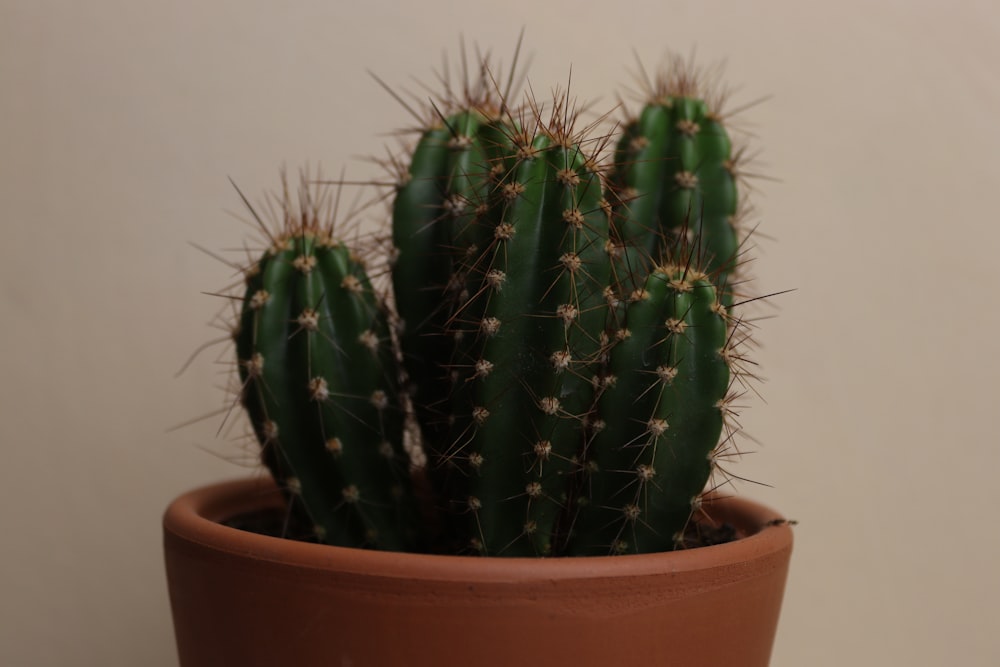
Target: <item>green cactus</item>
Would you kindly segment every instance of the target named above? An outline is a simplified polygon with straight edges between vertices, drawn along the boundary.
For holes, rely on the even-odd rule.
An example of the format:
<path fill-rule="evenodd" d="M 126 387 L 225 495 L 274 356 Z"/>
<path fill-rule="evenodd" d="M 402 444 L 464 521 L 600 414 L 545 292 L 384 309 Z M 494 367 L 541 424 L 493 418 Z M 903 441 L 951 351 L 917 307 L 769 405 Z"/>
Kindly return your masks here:
<path fill-rule="evenodd" d="M 453 382 L 447 367 L 455 353 L 453 336 L 447 333 L 455 314 L 463 281 L 461 248 L 475 247 L 473 235 L 478 232 L 490 188 L 488 169 L 505 137 L 494 122 L 499 109 L 469 100 L 464 107 L 425 130 L 412 155 L 408 169 L 400 180 L 393 206 L 392 231 L 395 253 L 392 269 L 392 281 L 396 300 L 403 362 L 425 443 L 443 443 L 448 431 L 449 399 Z"/>
<path fill-rule="evenodd" d="M 729 306 L 732 302 L 732 274 L 739 264 L 740 243 L 735 225 L 739 211 L 737 168 L 742 151 L 734 151 L 720 111 L 721 101 L 704 99 L 702 77 L 674 56 L 653 82 L 647 83 L 646 102 L 641 112 L 626 123 L 617 147 L 614 171 L 610 179 L 614 192 L 615 211 L 625 249 L 624 260 L 628 268 L 623 272 L 642 277 L 657 258 L 661 244 L 682 235 L 690 236 L 706 270 L 722 288 L 722 299 Z"/>
<path fill-rule="evenodd" d="M 265 452 L 264 460 L 287 493 L 301 500 L 321 539 L 336 544 L 408 550 L 417 548 L 416 515 L 409 477 L 409 459 L 402 447 L 402 410 L 399 404 L 395 361 L 385 311 L 373 292 L 362 262 L 340 241 L 307 200 L 297 217 L 286 195 L 282 203 L 283 227 L 271 236 L 271 246 L 247 272 L 246 294 L 236 339 L 243 403 Z"/>
<path fill-rule="evenodd" d="M 592 406 L 590 377 L 596 373 L 606 315 L 604 291 L 608 284 L 610 265 L 607 253 L 608 216 L 603 205 L 603 181 L 592 159 L 568 126 L 561 125 L 558 108 L 549 124 L 521 123 L 533 132 L 513 132 L 512 154 L 500 157 L 505 168 L 496 179 L 488 208 L 488 245 L 469 262 L 469 299 L 459 308 L 468 327 L 460 333 L 471 341 L 454 364 L 465 385 L 455 392 L 453 433 L 448 450 L 463 463 L 469 495 L 457 499 L 468 515 L 471 546 L 487 555 L 546 555 L 552 553 L 571 463 L 584 442 L 583 418 Z"/>
<path fill-rule="evenodd" d="M 436 99 L 426 108 L 419 137 L 406 160 L 393 160 L 397 179 L 392 205 L 391 296 L 384 300 L 372 286 L 356 250 L 339 241 L 308 195 L 297 215 L 285 195 L 282 227 L 248 275 L 237 342 L 243 401 L 273 475 L 329 543 L 389 549 L 460 552 L 496 556 L 539 556 L 638 553 L 678 548 L 734 426 L 727 423 L 734 383 L 741 382 L 739 346 L 746 340 L 730 287 L 739 249 L 733 224 L 738 205 L 731 144 L 719 118 L 682 73 L 658 83 L 653 99 L 618 138 L 575 129 L 576 114 L 567 94 L 556 94 L 546 110 L 532 97 L 515 106 L 483 65 L 475 84 Z M 403 434 L 426 456 L 426 467 L 415 472 L 422 493 L 414 494 Z M 601 165 L 603 147 L 618 144 L 610 170 Z"/>
<path fill-rule="evenodd" d="M 719 442 L 730 379 L 729 318 L 708 275 L 684 264 L 656 267 L 641 288 L 630 296 L 623 327 L 619 329 L 602 384 L 602 392 L 594 415 L 593 434 L 585 456 L 584 481 L 570 549 L 571 554 L 644 553 L 673 549 L 679 543 L 713 468 L 711 458 Z"/>

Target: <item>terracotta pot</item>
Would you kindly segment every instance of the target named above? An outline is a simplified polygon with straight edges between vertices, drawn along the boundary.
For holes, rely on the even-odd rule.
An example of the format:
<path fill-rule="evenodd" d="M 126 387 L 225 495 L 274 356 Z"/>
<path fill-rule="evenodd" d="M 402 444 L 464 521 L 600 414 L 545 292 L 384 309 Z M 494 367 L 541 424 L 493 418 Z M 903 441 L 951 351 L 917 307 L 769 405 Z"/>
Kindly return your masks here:
<path fill-rule="evenodd" d="M 164 518 L 166 566 L 181 667 L 249 666 L 342 667 L 450 666 L 505 667 L 522 664 L 608 667 L 614 665 L 727 667 L 768 665 L 793 542 L 788 525 L 771 525 L 779 514 L 743 499 L 720 499 L 711 504 L 712 517 L 731 523 L 747 537 L 727 544 L 662 554 L 594 558 L 516 559 L 438 556 L 367 551 L 296 542 L 228 527 L 219 522 L 281 505 L 281 498 L 269 482 L 248 480 L 214 485 L 186 494 L 171 504 Z"/>

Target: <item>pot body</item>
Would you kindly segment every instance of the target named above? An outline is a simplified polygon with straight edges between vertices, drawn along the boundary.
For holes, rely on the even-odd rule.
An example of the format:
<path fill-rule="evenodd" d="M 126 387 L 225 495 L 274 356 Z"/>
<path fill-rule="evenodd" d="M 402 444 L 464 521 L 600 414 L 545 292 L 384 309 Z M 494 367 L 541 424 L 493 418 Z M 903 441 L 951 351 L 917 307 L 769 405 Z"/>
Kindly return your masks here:
<path fill-rule="evenodd" d="M 163 519 L 167 575 L 181 667 L 260 666 L 331 667 L 448 666 L 507 667 L 524 664 L 607 667 L 611 665 L 764 667 L 768 664 L 782 599 L 792 544 L 792 532 L 773 511 L 742 499 L 717 499 L 710 504 L 711 517 L 733 524 L 746 537 L 727 544 L 661 554 L 592 558 L 506 559 L 375 552 L 296 542 L 227 527 L 219 522 L 283 504 L 274 486 L 260 479 L 217 484 L 184 495 L 172 503 Z"/>

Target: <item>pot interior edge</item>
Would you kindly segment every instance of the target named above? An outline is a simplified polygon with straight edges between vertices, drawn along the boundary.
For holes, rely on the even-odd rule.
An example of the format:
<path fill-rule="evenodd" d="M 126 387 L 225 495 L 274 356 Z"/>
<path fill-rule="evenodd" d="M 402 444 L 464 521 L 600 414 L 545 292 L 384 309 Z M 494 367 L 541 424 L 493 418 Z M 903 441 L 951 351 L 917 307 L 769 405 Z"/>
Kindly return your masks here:
<path fill-rule="evenodd" d="M 561 579 L 591 579 L 606 576 L 611 569 L 621 574 L 623 568 L 638 576 L 658 572 L 676 573 L 732 567 L 733 563 L 760 561 L 762 567 L 769 567 L 766 560 L 787 559 L 791 552 L 792 530 L 775 511 L 746 499 L 722 496 L 706 504 L 715 520 L 731 522 L 748 536 L 729 543 L 681 551 L 639 555 L 549 558 L 491 558 L 370 551 L 302 542 L 259 534 L 227 526 L 220 523 L 254 511 L 282 508 L 283 500 L 280 493 L 268 478 L 251 478 L 219 483 L 184 494 L 171 505 L 164 517 L 164 531 L 173 538 L 236 555 L 253 553 L 255 558 L 310 569 L 328 569 L 334 562 L 338 570 L 394 578 L 460 579 L 483 582 L 503 582 L 525 579 L 525 569 L 530 569 L 530 578 L 546 581 Z"/>

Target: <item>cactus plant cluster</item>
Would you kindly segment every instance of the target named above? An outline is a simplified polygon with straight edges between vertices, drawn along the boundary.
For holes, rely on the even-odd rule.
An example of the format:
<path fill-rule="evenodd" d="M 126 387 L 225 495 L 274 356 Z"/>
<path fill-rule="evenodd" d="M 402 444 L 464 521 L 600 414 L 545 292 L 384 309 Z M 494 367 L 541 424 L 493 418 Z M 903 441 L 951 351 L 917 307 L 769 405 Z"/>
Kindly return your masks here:
<path fill-rule="evenodd" d="M 582 124 L 568 93 L 556 93 L 546 105 L 501 91 L 487 64 L 460 93 L 447 93 L 430 104 L 417 142 L 396 164 L 391 210 L 391 247 L 377 266 L 341 235 L 306 183 L 297 208 L 286 194 L 266 251 L 248 267 L 236 341 L 241 397 L 268 467 L 298 513 L 324 542 L 345 546 L 506 556 L 602 555 L 665 551 L 686 545 L 708 482 L 733 446 L 733 399 L 744 390 L 746 326 L 740 315 L 737 273 L 744 260 L 735 222 L 745 207 L 738 197 L 738 161 L 716 101 L 708 99 L 690 68 L 675 60 L 648 88 L 641 111 L 612 132 Z M 420 451 L 424 464 L 412 466 L 412 449 Z M 383 264 L 392 278 L 380 283 Z"/>

